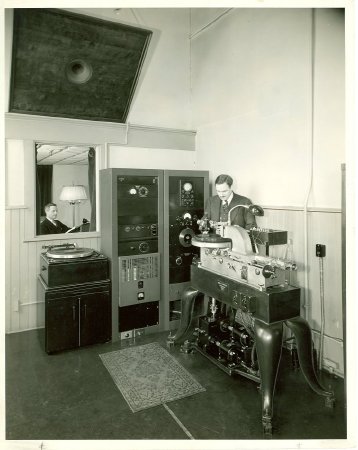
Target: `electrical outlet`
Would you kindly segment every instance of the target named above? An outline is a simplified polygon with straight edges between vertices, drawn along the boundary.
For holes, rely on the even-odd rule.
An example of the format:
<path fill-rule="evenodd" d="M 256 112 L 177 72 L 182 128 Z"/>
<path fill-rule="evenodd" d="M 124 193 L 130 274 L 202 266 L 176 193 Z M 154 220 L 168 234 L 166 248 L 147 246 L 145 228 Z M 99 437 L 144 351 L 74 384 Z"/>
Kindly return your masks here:
<path fill-rule="evenodd" d="M 133 333 L 134 335 L 133 331 L 135 330 L 128 330 L 130 331 L 121 332 L 120 336 L 121 340 L 129 339 L 133 338 Z"/>
<path fill-rule="evenodd" d="M 326 246 L 322 244 L 316 244 L 316 256 L 321 258 L 326 256 Z"/>
<path fill-rule="evenodd" d="M 141 329 L 135 329 L 134 331 L 134 335 L 135 339 L 136 337 L 140 337 L 144 335 L 145 333 L 145 329 L 143 328 L 139 328 Z"/>

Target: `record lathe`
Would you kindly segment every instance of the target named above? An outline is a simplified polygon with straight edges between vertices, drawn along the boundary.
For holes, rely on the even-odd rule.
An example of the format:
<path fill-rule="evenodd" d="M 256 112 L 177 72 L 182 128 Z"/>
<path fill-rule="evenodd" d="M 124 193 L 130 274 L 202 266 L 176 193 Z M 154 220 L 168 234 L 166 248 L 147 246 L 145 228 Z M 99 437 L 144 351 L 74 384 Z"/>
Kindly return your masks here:
<path fill-rule="evenodd" d="M 308 384 L 316 393 L 325 397 L 326 407 L 334 407 L 334 394 L 322 386 L 318 379 L 314 368 L 311 330 L 307 321 L 300 317 L 300 289 L 289 285 L 287 280 L 289 271 L 296 270 L 296 264 L 292 261 L 270 257 L 267 250 L 270 245 L 283 244 L 287 243 L 287 232 L 255 228 L 248 232 L 239 226 L 226 223 L 216 223 L 204 218 L 198 222 L 201 234 L 192 237 L 192 244 L 200 248 L 200 260 L 191 266 L 191 285 L 183 292 L 181 319 L 179 327 L 174 335 L 169 335 L 167 344 L 183 343 L 182 350 L 188 353 L 193 350 L 198 351 L 230 375 L 238 374 L 259 383 L 262 397 L 262 420 L 264 437 L 272 437 L 273 399 L 276 378 L 280 361 L 283 341 L 283 323 L 290 329 L 296 341 L 298 358 L 301 370 Z M 209 297 L 207 314 L 194 317 L 194 312 L 198 310 L 196 303 L 203 294 Z M 257 243 L 265 244 L 266 251 L 264 255 L 257 253 Z M 252 204 L 254 214 L 263 215 L 263 209 Z"/>

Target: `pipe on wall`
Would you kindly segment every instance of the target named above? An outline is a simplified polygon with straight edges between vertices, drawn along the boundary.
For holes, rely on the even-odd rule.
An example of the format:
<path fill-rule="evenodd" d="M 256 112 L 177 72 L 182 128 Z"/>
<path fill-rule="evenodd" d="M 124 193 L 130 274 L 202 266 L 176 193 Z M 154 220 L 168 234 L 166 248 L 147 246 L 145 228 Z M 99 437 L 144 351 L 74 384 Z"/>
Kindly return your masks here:
<path fill-rule="evenodd" d="M 309 299 L 308 290 L 309 286 L 308 277 L 308 204 L 313 182 L 313 165 L 314 143 L 314 84 L 315 66 L 314 62 L 315 46 L 315 10 L 312 8 L 311 33 L 311 122 L 310 120 L 311 128 L 310 159 L 309 162 L 309 178 L 303 211 L 304 229 L 304 262 L 305 274 L 304 297 L 304 302 L 303 306 L 304 310 L 304 316 L 307 321 L 308 317 Z"/>
<path fill-rule="evenodd" d="M 202 27 L 202 28 L 191 34 L 190 33 L 189 39 L 191 40 L 196 37 L 200 34 L 205 30 L 212 26 L 213 24 L 219 20 L 224 16 L 233 10 L 235 8 L 229 8 L 224 11 L 224 12 L 220 14 L 212 20 L 207 24 Z M 190 24 L 190 32 L 191 30 L 191 22 Z"/>

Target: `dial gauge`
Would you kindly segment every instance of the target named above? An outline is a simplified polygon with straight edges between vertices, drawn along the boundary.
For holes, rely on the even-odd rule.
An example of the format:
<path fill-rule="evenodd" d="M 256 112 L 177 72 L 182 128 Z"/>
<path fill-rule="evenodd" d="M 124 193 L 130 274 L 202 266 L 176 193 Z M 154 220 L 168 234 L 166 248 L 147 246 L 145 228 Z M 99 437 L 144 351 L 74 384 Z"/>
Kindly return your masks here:
<path fill-rule="evenodd" d="M 193 187 L 192 183 L 188 182 L 185 182 L 183 185 L 183 190 L 186 192 L 190 192 L 193 188 Z"/>

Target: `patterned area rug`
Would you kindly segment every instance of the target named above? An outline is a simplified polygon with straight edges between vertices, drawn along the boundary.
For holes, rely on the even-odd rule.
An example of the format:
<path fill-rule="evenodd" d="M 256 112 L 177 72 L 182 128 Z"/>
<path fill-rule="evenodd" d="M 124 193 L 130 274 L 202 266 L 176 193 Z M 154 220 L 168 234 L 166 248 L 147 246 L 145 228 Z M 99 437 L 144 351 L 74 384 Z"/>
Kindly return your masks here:
<path fill-rule="evenodd" d="M 169 352 L 157 343 L 151 343 L 145 345 L 130 347 L 116 351 L 105 353 L 99 355 L 101 359 L 132 411 L 135 412 L 192 395 L 201 392 L 206 391 L 192 376 Z"/>

